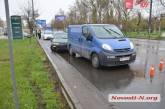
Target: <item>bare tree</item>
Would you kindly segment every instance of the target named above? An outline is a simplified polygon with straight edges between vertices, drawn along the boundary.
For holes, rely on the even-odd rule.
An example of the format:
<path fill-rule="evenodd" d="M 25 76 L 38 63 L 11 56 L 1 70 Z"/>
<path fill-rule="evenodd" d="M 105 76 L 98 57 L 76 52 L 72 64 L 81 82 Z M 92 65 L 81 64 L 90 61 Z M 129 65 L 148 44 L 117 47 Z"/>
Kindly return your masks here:
<path fill-rule="evenodd" d="M 89 5 L 91 6 L 89 6 L 91 10 L 92 14 L 92 23 L 97 23 L 97 4 L 96 0 L 89 0 Z"/>
<path fill-rule="evenodd" d="M 67 14 L 67 24 L 74 24 L 91 23 L 111 23 L 115 24 L 120 25 L 122 24 L 123 30 L 126 30 L 131 29 L 131 25 L 132 27 L 141 28 L 146 28 L 146 23 L 140 23 L 142 22 L 146 22 L 145 19 L 142 18 L 141 13 L 136 13 L 136 16 L 132 16 L 133 14 L 133 9 L 126 9 L 124 0 L 76 0 L 76 1 L 71 8 L 70 6 L 69 12 Z"/>
<path fill-rule="evenodd" d="M 110 19 L 112 22 L 113 17 L 114 7 L 113 3 L 115 2 L 111 2 L 114 0 L 76 0 L 75 4 L 74 4 L 70 10 L 70 12 L 68 14 L 68 18 L 71 19 L 72 19 L 71 16 L 75 15 L 76 17 L 76 19 L 74 19 L 75 22 L 80 23 L 106 23 L 110 22 Z"/>
<path fill-rule="evenodd" d="M 78 14 L 77 10 L 78 10 L 75 4 L 74 6 L 70 7 L 70 12 L 68 12 L 67 16 L 67 20 L 68 24 L 77 24 L 78 22 Z"/>
<path fill-rule="evenodd" d="M 33 14 L 32 5 L 29 0 L 27 3 L 28 4 L 25 4 L 22 8 L 22 12 L 23 16 L 22 14 L 23 20 L 25 20 L 29 29 L 31 34 L 33 33 L 35 26 L 36 28 L 35 22 L 33 18 Z M 34 18 L 37 18 L 39 15 L 38 10 L 34 10 Z"/>
<path fill-rule="evenodd" d="M 76 0 L 76 5 L 78 11 L 80 11 L 76 14 L 78 14 L 78 22 L 81 23 L 87 23 L 87 18 L 88 8 L 86 0 Z"/>

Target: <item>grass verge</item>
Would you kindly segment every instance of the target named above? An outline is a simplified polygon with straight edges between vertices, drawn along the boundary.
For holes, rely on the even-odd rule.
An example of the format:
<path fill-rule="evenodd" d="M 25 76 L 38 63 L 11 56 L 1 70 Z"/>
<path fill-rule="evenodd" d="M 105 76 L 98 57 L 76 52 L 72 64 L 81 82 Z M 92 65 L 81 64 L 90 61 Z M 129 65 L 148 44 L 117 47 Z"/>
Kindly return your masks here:
<path fill-rule="evenodd" d="M 124 33 L 128 36 L 126 37 L 133 38 L 137 38 L 144 39 L 148 39 L 149 37 L 149 36 L 148 32 L 144 32 L 146 31 L 142 32 L 128 32 Z M 164 39 L 164 36 L 163 38 L 159 32 L 154 33 L 154 32 L 150 34 L 150 39 L 156 40 L 160 40 Z"/>
<path fill-rule="evenodd" d="M 50 78 L 52 74 L 52 72 L 50 72 L 51 67 L 48 63 L 46 59 L 47 59 L 42 50 L 35 39 L 32 39 L 30 43 L 29 39 L 24 39 L 26 40 L 14 40 L 13 42 L 14 54 L 14 58 L 15 72 L 17 84 L 17 88 L 18 98 L 19 96 L 20 109 L 64 109 L 68 108 L 65 102 L 63 102 L 61 94 L 55 90 L 57 80 L 56 82 L 55 80 Z M 9 53 L 8 49 L 7 40 L 0 40 L 0 109 L 14 109 L 14 104 L 12 96 L 12 85 L 10 72 L 9 59 Z"/>

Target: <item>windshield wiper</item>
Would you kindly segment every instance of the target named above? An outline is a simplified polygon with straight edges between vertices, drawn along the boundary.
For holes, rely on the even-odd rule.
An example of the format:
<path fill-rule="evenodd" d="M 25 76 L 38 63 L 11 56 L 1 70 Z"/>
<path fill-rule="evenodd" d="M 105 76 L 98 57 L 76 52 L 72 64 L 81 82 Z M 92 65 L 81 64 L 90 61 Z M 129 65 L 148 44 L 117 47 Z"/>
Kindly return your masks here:
<path fill-rule="evenodd" d="M 111 33 L 107 28 L 103 27 L 110 35 Z M 118 37 L 114 36 L 110 38 L 116 39 L 114 38 L 118 38 Z"/>
<path fill-rule="evenodd" d="M 104 29 L 110 33 L 111 30 L 112 31 L 117 34 L 123 37 L 124 35 L 121 34 L 109 28 L 105 28 L 104 26 Z M 115 37 L 118 38 L 120 37 Z M 109 30 L 110 30 L 110 31 L 109 31 Z"/>

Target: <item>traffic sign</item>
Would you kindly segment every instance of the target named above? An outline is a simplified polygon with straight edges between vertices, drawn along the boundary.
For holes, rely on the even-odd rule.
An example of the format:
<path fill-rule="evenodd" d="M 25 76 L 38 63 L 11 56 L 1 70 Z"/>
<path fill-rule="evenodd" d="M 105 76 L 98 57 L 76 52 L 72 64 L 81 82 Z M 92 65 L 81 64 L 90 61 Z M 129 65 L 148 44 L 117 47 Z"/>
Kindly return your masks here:
<path fill-rule="evenodd" d="M 41 20 L 37 19 L 36 21 L 36 25 L 41 28 L 45 28 L 46 26 L 46 20 Z"/>
<path fill-rule="evenodd" d="M 12 29 L 13 39 L 22 39 L 23 37 L 22 29 L 22 25 L 21 16 L 13 15 L 15 16 L 11 16 L 11 23 Z"/>
<path fill-rule="evenodd" d="M 56 15 L 55 17 L 55 21 L 61 22 L 66 20 L 66 16 L 64 15 Z"/>

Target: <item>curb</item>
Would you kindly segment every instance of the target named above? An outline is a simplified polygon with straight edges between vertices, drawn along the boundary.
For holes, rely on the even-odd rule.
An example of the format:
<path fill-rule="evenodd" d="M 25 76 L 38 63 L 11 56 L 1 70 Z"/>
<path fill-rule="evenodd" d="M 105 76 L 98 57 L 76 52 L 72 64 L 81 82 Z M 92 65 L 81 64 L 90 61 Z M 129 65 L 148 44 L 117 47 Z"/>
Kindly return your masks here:
<path fill-rule="evenodd" d="M 74 95 L 71 90 L 68 86 L 64 79 L 63 78 L 58 68 L 53 62 L 51 59 L 51 58 L 47 52 L 43 49 L 44 52 L 54 68 L 56 72 L 59 79 L 60 84 L 61 86 L 62 92 L 68 103 L 71 109 L 83 109 L 79 101 L 78 99 L 77 101 L 77 99 Z M 42 46 L 39 41 L 38 42 L 42 49 Z"/>

